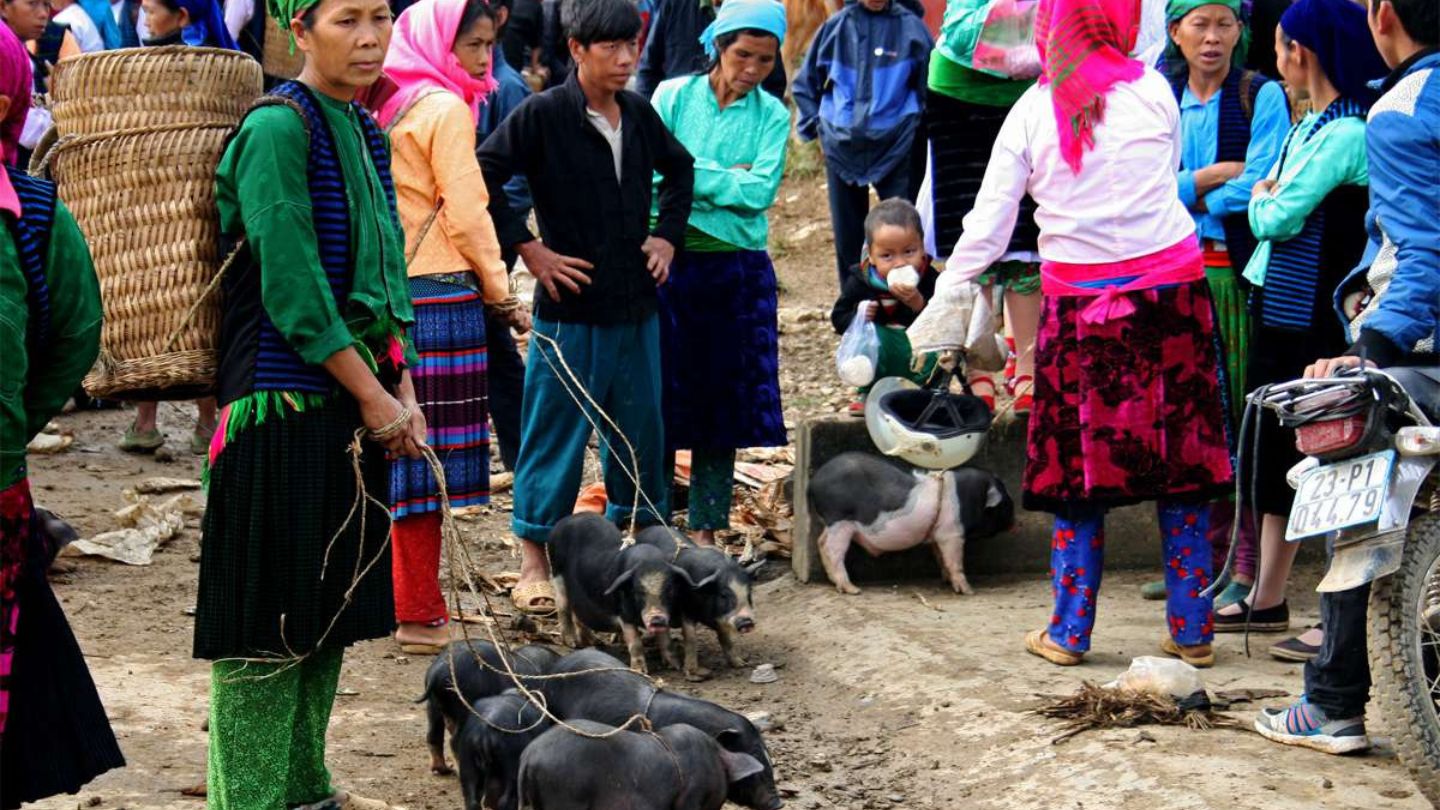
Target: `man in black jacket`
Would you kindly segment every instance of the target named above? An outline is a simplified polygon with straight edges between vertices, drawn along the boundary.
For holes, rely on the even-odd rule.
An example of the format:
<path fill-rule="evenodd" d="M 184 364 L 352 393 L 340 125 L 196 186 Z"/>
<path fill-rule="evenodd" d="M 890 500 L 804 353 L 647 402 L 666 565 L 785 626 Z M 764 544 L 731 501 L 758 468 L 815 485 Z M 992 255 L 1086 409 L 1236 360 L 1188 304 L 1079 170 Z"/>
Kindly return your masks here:
<path fill-rule="evenodd" d="M 656 523 L 667 517 L 668 477 L 664 469 L 656 286 L 665 282 L 676 246 L 682 243 L 692 200 L 693 160 L 642 96 L 623 90 L 636 65 L 641 18 L 631 0 L 565 0 L 564 21 L 576 72 L 561 85 L 524 101 L 477 151 L 490 195 L 489 209 L 502 245 L 514 249 L 537 280 L 534 329 L 526 375 L 512 527 L 522 541 L 522 571 L 513 598 L 521 610 L 544 611 L 553 607 L 543 546 L 553 525 L 572 510 L 581 481 L 584 453 L 594 419 L 600 429 L 609 518 L 617 522 L 630 520 L 640 487 L 638 523 Z M 528 177 L 541 238 L 531 234 L 521 213 L 511 208 L 503 186 L 517 172 Z M 651 228 L 653 173 L 661 174 L 657 223 Z M 585 403 L 587 392 L 605 415 Z"/>

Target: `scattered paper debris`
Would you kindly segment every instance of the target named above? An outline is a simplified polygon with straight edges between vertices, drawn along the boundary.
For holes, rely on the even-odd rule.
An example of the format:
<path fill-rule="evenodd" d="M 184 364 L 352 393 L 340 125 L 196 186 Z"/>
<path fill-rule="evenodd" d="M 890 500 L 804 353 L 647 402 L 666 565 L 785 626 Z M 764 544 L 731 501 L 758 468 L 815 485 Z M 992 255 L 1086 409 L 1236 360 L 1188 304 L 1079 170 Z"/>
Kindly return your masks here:
<path fill-rule="evenodd" d="M 140 494 L 161 494 L 169 492 L 184 490 L 197 490 L 201 488 L 201 482 L 197 479 L 174 478 L 168 477 L 153 477 L 144 480 L 135 486 L 135 491 Z"/>
<path fill-rule="evenodd" d="M 138 494 L 131 490 L 126 490 L 122 493 L 129 504 L 113 513 L 122 528 L 101 533 L 90 538 L 73 541 L 62 550 L 62 554 L 72 556 L 98 556 L 131 565 L 150 565 L 155 550 L 176 536 L 184 528 L 186 500 L 194 501 L 184 494 L 178 495 L 158 505 L 153 503 L 148 496 Z"/>

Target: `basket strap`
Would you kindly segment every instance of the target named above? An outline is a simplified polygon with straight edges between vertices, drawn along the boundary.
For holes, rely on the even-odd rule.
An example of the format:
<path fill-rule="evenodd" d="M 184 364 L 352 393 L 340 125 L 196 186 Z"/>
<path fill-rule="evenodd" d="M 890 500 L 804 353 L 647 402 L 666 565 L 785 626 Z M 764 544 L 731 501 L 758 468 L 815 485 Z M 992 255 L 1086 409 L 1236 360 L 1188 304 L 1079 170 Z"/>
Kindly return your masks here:
<path fill-rule="evenodd" d="M 191 305 L 182 319 L 165 343 L 162 353 L 170 351 L 183 332 L 192 324 L 201 306 L 219 287 L 222 280 L 226 273 L 232 266 L 241 252 L 245 248 L 247 240 L 242 237 L 231 251 L 206 287 Z"/>
<path fill-rule="evenodd" d="M 437 202 L 420 229 L 419 235 L 413 248 L 406 252 L 405 259 L 407 267 L 418 253 L 420 248 L 434 223 L 443 205 L 443 200 Z M 387 136 L 409 114 L 420 101 L 429 96 L 437 93 L 448 92 L 439 88 L 433 88 L 417 96 L 401 109 L 385 129 Z"/>

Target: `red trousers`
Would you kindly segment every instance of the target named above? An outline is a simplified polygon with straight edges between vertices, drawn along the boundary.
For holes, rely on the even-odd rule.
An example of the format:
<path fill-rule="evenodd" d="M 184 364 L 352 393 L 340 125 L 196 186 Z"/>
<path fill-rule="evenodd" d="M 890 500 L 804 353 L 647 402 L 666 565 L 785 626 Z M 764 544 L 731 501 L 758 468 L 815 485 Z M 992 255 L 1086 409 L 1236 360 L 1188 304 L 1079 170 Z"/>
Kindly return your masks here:
<path fill-rule="evenodd" d="M 437 511 L 397 519 L 392 526 L 392 573 L 396 619 L 400 623 L 435 623 L 448 618 L 448 610 L 439 585 L 439 569 L 441 554 L 441 517 Z"/>

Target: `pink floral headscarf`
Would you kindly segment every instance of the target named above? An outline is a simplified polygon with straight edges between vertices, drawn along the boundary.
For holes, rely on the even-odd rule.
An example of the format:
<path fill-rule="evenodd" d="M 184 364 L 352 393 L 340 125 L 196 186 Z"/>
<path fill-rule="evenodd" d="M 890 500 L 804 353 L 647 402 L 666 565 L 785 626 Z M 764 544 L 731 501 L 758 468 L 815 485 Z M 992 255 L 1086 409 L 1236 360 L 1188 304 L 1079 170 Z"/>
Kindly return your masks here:
<path fill-rule="evenodd" d="M 1050 85 L 1062 156 L 1074 172 L 1079 173 L 1085 149 L 1095 146 L 1094 128 L 1103 120 L 1106 97 L 1115 84 L 1137 80 L 1143 75 L 1144 65 L 1128 56 L 1138 37 L 1141 5 L 1140 0 L 1041 0 L 1036 17 L 1035 30 L 1042 70 L 1041 83 Z"/>
<path fill-rule="evenodd" d="M 385 75 L 397 88 L 378 105 L 376 117 L 382 127 L 389 127 L 396 117 L 423 94 L 435 89 L 446 90 L 462 98 L 471 109 L 473 117 L 478 121 L 481 104 L 497 85 L 490 70 L 482 80 L 471 77 L 462 67 L 452 51 L 467 0 L 421 0 L 405 10 L 397 19 L 384 66 Z"/>

